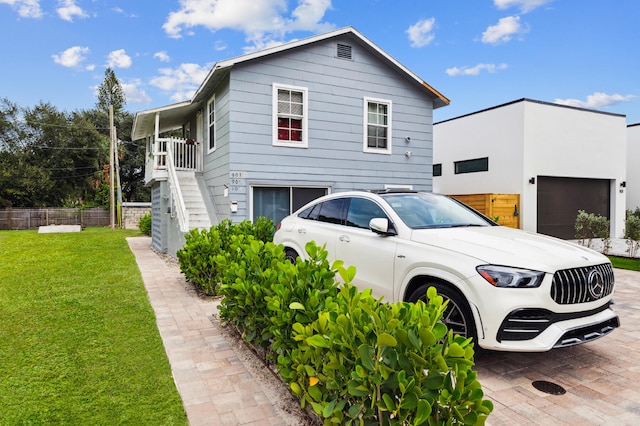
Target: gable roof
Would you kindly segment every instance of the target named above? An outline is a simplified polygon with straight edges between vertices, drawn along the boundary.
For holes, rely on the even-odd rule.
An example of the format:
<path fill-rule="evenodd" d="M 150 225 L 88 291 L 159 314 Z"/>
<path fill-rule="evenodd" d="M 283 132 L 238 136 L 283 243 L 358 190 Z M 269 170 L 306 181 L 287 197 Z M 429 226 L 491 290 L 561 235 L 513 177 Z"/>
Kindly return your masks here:
<path fill-rule="evenodd" d="M 163 124 L 161 132 L 177 128 L 184 124 L 185 115 L 197 110 L 201 102 L 206 101 L 210 93 L 231 70 L 233 66 L 318 42 L 345 35 L 350 36 L 380 60 L 396 70 L 407 79 L 415 84 L 417 88 L 427 94 L 433 101 L 434 109 L 448 105 L 451 101 L 403 65 L 372 42 L 353 27 L 344 27 L 344 28 L 302 39 L 221 61 L 215 63 L 203 82 L 194 94 L 191 100 L 180 103 L 154 109 L 136 112 L 131 139 L 136 140 L 153 134 L 153 127 L 155 123 L 155 114 L 159 112 Z M 169 123 L 175 124 L 175 127 L 169 127 Z"/>

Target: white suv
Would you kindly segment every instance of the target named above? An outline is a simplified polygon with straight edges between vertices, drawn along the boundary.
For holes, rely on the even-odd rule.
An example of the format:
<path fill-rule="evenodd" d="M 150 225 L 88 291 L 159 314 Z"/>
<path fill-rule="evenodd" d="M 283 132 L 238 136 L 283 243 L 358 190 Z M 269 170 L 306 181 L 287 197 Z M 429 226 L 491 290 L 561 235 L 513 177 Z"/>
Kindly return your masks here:
<path fill-rule="evenodd" d="M 610 308 L 614 287 L 614 275 L 610 261 L 600 253 L 554 238 L 500 226 L 454 199 L 432 193 L 384 191 L 377 192 L 355 191 L 331 194 L 313 201 L 283 220 L 275 233 L 274 242 L 285 246 L 289 260 L 306 257 L 305 244 L 313 239 L 319 246 L 326 245 L 330 261 L 339 259 L 358 268 L 354 284 L 361 288 L 371 288 L 374 294 L 388 301 L 415 301 L 425 298 L 428 286 L 435 286 L 439 294 L 450 301 L 443 320 L 454 332 L 475 339 L 482 348 L 509 351 L 543 351 L 581 343 L 601 337 L 619 326 L 619 318 Z"/>

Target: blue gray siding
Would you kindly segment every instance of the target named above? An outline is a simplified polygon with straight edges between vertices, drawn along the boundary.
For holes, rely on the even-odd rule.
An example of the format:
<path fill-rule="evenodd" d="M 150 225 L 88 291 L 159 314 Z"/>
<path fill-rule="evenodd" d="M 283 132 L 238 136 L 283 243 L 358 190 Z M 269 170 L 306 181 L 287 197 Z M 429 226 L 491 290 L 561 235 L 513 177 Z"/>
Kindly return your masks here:
<path fill-rule="evenodd" d="M 288 186 L 328 186 L 333 193 L 347 190 L 383 188 L 385 184 L 410 185 L 419 190 L 432 190 L 432 100 L 417 85 L 386 65 L 350 37 L 327 40 L 234 66 L 227 81 L 217 89 L 218 131 L 217 150 L 205 158 L 205 179 L 212 192 L 222 217 L 229 217 L 229 201 L 238 201 L 239 212 L 230 215 L 236 222 L 250 217 L 250 189 L 251 185 Z M 274 83 L 308 88 L 308 148 L 272 146 L 272 92 Z M 392 101 L 392 155 L 363 153 L 363 97 L 379 98 Z M 336 42 L 352 45 L 353 60 L 336 59 Z M 240 180 L 233 186 L 229 175 L 234 172 L 242 173 Z M 230 186 L 229 198 L 222 198 L 225 183 Z M 414 153 L 411 157 L 404 156 L 406 151 Z M 404 141 L 408 135 L 412 142 Z"/>

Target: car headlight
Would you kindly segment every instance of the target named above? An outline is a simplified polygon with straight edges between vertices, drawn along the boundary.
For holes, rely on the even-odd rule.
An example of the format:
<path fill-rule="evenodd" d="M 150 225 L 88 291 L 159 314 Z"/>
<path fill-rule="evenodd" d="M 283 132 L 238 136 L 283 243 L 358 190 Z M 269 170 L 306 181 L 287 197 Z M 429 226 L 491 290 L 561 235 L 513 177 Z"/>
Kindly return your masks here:
<path fill-rule="evenodd" d="M 477 272 L 487 281 L 491 284 L 497 287 L 510 288 L 534 288 L 540 286 L 544 277 L 545 273 L 540 271 L 531 270 L 511 267 L 492 265 L 483 265 L 476 267 Z"/>

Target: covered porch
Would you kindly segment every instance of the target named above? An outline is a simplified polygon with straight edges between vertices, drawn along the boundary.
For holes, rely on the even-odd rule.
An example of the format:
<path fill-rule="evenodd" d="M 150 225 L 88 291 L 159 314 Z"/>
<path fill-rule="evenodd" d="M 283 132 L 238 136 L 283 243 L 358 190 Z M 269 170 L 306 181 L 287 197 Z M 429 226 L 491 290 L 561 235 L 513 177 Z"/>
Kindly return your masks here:
<path fill-rule="evenodd" d="M 132 131 L 132 140 L 145 140 L 146 150 L 145 180 L 147 184 L 155 180 L 166 180 L 172 171 L 186 171 L 201 172 L 203 167 L 202 110 L 199 105 L 187 101 L 163 107 L 139 112 L 136 114 Z M 180 136 L 163 137 L 167 132 L 179 133 Z"/>

